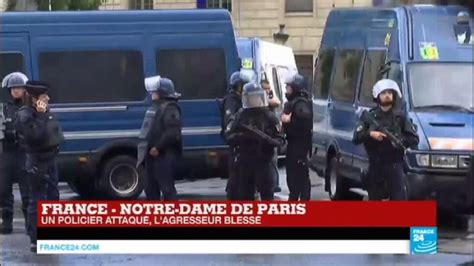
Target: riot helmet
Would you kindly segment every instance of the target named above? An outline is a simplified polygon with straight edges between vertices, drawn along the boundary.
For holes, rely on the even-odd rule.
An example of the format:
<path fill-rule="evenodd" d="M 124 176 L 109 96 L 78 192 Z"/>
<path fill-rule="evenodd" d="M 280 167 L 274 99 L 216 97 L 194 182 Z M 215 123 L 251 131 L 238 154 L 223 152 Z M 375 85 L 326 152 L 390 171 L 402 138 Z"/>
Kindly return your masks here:
<path fill-rule="evenodd" d="M 395 106 L 397 97 L 402 98 L 402 95 L 400 89 L 398 85 L 394 80 L 388 79 L 382 79 L 377 82 L 373 87 L 372 93 L 373 95 L 374 101 L 378 103 L 379 104 L 381 104 L 380 99 L 380 97 L 379 97 L 382 92 L 387 91 L 387 90 L 392 91 L 393 101 L 390 105 L 391 105 Z"/>
<path fill-rule="evenodd" d="M 303 95 L 303 96 L 307 97 L 308 93 L 306 87 L 306 83 L 305 78 L 301 75 L 297 74 L 291 77 L 285 82 L 287 87 L 287 91 L 285 95 L 288 100 L 290 100 L 299 95 Z"/>
<path fill-rule="evenodd" d="M 252 82 L 254 81 L 256 76 L 254 71 L 252 70 L 243 69 L 243 70 L 235 72 L 231 75 L 229 85 L 230 83 L 230 90 L 233 90 L 238 92 L 241 93 L 244 85 L 247 83 Z"/>
<path fill-rule="evenodd" d="M 242 105 L 244 109 L 255 108 L 267 107 L 268 106 L 268 102 L 267 95 L 263 89 L 262 90 L 261 86 L 255 83 L 248 83 L 244 85 L 243 90 L 242 101 Z"/>
<path fill-rule="evenodd" d="M 4 77 L 4 79 L 2 81 L 2 87 L 11 90 L 9 89 L 20 87 L 25 87 L 28 80 L 27 76 L 24 74 L 20 72 L 13 72 Z"/>
<path fill-rule="evenodd" d="M 145 78 L 145 84 L 146 90 L 150 93 L 157 93 L 161 97 L 159 98 L 172 99 L 178 99 L 182 96 L 181 95 L 175 91 L 174 84 L 170 79 L 161 77 L 162 76 L 155 76 L 153 77 Z"/>

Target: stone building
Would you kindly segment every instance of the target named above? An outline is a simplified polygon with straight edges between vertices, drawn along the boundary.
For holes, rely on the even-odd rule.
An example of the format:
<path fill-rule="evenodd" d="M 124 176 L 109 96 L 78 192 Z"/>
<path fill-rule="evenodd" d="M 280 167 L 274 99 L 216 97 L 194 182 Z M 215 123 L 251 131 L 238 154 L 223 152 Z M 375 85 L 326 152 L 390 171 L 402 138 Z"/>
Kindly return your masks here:
<path fill-rule="evenodd" d="M 290 36 L 286 44 L 293 48 L 296 55 L 296 59 L 299 69 L 308 79 L 312 79 L 312 73 L 314 57 L 318 50 L 326 19 L 330 10 L 335 7 L 354 7 L 371 6 L 374 0 L 137 0 L 131 1 L 109 0 L 102 0 L 102 4 L 101 9 L 111 10 L 122 9 L 183 9 L 206 8 L 226 8 L 231 12 L 236 32 L 239 36 L 246 37 L 257 37 L 269 41 L 274 41 L 273 34 L 279 31 L 279 24 L 285 25 L 285 30 Z"/>

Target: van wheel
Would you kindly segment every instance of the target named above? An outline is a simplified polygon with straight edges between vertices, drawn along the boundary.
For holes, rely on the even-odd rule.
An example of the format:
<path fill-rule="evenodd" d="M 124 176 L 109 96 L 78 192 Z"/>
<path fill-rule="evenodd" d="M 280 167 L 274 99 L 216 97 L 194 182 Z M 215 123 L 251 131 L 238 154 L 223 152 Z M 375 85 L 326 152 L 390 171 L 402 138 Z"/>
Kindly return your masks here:
<path fill-rule="evenodd" d="M 143 167 L 136 168 L 136 158 L 126 155 L 118 155 L 120 156 L 113 157 L 107 160 L 103 165 L 101 175 L 101 186 L 103 191 L 107 194 L 108 198 L 117 199 L 136 199 L 141 193 L 145 186 L 145 172 Z"/>
<path fill-rule="evenodd" d="M 72 191 L 78 194 L 79 194 L 80 197 L 85 199 L 89 199 L 97 195 L 98 193 L 96 192 L 98 192 L 93 181 L 94 180 L 87 180 L 85 183 L 83 179 L 77 178 L 73 178 L 75 179 L 68 179 L 67 182 Z"/>
<path fill-rule="evenodd" d="M 330 199 L 334 201 L 337 200 L 362 200 L 363 196 L 357 194 L 349 191 L 349 187 L 345 179 L 340 175 L 338 170 L 339 162 L 337 158 L 333 157 L 330 161 L 326 173 L 326 180 L 329 184 L 328 189 Z"/>

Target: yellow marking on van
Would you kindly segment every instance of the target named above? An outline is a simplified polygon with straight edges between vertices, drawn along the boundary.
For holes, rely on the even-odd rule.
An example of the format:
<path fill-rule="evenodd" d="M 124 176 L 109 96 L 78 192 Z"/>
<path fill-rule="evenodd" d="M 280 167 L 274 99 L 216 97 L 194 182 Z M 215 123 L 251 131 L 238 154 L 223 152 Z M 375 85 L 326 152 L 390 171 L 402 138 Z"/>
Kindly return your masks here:
<path fill-rule="evenodd" d="M 249 58 L 245 59 L 242 62 L 242 68 L 245 69 L 252 69 L 253 67 L 253 60 L 251 59 L 247 59 Z"/>
<path fill-rule="evenodd" d="M 437 48 L 436 43 L 421 42 L 420 45 L 420 53 L 423 59 L 428 60 L 438 60 L 439 58 L 439 53 Z"/>
<path fill-rule="evenodd" d="M 389 33 L 387 33 L 385 37 L 384 43 L 386 47 L 387 46 L 390 44 L 391 37 L 391 34 Z"/>
<path fill-rule="evenodd" d="M 393 28 L 395 24 L 395 19 L 391 19 L 388 24 L 389 29 L 390 28 Z"/>

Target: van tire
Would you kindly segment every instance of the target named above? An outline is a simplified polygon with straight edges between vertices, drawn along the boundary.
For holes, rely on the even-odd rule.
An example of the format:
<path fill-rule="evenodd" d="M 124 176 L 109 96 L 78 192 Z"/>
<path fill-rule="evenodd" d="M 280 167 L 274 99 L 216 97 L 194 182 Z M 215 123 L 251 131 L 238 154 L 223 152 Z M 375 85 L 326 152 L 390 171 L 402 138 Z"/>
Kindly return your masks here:
<path fill-rule="evenodd" d="M 146 184 L 145 175 L 145 171 L 143 166 L 136 168 L 136 158 L 128 155 L 120 155 L 107 159 L 102 165 L 100 179 L 101 189 L 109 199 L 136 199 L 142 192 Z"/>
<path fill-rule="evenodd" d="M 347 182 L 344 177 L 339 174 L 339 161 L 335 155 L 329 161 L 326 171 L 326 177 L 325 179 L 328 184 L 328 192 L 330 199 L 334 201 L 339 200 L 362 200 L 364 197 L 353 192 L 349 191 L 349 186 Z"/>

